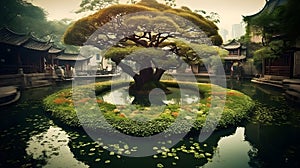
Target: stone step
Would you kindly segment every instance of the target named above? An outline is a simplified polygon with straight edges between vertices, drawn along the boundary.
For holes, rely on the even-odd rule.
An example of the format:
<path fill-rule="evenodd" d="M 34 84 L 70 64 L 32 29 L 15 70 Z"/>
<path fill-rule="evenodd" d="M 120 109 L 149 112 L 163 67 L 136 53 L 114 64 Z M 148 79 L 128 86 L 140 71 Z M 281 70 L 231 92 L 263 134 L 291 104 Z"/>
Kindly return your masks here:
<path fill-rule="evenodd" d="M 300 86 L 300 79 L 285 79 L 281 82 L 283 82 L 283 84 L 299 84 Z"/>
<path fill-rule="evenodd" d="M 289 85 L 285 85 L 286 89 L 286 90 L 298 92 L 300 93 L 300 85 L 294 84 L 287 84 Z"/>
<path fill-rule="evenodd" d="M 285 96 L 286 98 L 295 102 L 300 103 L 300 93 L 299 92 L 291 91 L 290 92 L 289 90 L 285 92 Z"/>
<path fill-rule="evenodd" d="M 283 87 L 282 83 L 275 82 L 271 82 L 267 80 L 263 80 L 258 78 L 255 78 L 251 80 L 251 82 L 261 84 L 272 86 L 276 87 L 281 88 Z"/>
<path fill-rule="evenodd" d="M 48 80 L 35 80 L 33 81 L 32 81 L 30 85 L 27 86 L 27 88 L 32 88 L 45 86 L 49 86 L 53 84 L 54 83 Z"/>

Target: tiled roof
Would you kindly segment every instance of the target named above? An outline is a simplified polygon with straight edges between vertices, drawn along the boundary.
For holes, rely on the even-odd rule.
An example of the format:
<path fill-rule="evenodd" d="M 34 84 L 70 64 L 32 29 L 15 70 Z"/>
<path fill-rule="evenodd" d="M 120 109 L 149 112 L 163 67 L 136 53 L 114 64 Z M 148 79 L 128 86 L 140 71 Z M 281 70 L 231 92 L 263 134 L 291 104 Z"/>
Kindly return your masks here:
<path fill-rule="evenodd" d="M 22 46 L 25 48 L 35 50 L 41 51 L 45 51 L 49 50 L 52 46 L 52 43 L 50 42 L 45 42 L 39 41 L 35 39 L 31 38 L 29 38 Z"/>
<path fill-rule="evenodd" d="M 0 43 L 8 44 L 12 45 L 19 46 L 26 42 L 29 38 L 29 36 L 25 34 L 19 34 L 12 31 L 6 28 L 2 28 L 1 30 L 0 28 Z"/>
<path fill-rule="evenodd" d="M 27 34 L 20 34 L 12 31 L 6 28 L 1 28 L 0 31 L 0 43 L 12 45 L 17 46 L 21 46 L 28 49 L 39 51 L 45 51 L 49 50 L 52 46 L 53 44 L 49 42 L 41 41 L 38 40 L 32 36 Z"/>
<path fill-rule="evenodd" d="M 84 57 L 78 54 L 71 54 L 67 53 L 63 53 L 56 58 L 56 59 L 60 60 L 71 61 L 81 61 L 86 60 L 92 58 L 90 57 Z"/>
<path fill-rule="evenodd" d="M 232 60 L 233 61 L 238 60 L 242 60 L 246 58 L 246 56 L 242 55 L 240 56 L 230 56 L 224 57 L 224 60 Z"/>
<path fill-rule="evenodd" d="M 286 5 L 288 1 L 289 0 L 270 0 L 266 1 L 266 3 L 262 10 L 255 14 L 248 16 L 245 17 L 250 18 L 254 18 L 264 13 L 268 14 L 272 13 L 275 9 L 275 8 L 279 6 Z"/>
<path fill-rule="evenodd" d="M 241 47 L 241 43 L 237 42 L 236 40 L 232 40 L 232 41 L 226 44 L 224 44 L 223 43 L 222 48 L 227 49 L 236 49 Z"/>
<path fill-rule="evenodd" d="M 48 53 L 53 54 L 58 54 L 64 51 L 64 49 L 61 49 L 53 46 L 49 49 Z"/>

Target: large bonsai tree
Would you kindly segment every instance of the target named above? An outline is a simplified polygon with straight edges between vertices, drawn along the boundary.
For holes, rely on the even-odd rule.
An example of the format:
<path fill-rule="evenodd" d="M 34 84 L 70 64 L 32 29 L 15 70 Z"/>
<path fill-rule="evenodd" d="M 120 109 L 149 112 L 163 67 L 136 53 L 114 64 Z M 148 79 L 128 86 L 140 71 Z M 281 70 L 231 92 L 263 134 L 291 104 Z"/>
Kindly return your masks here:
<path fill-rule="evenodd" d="M 179 68 L 183 63 L 192 64 L 198 64 L 204 61 L 212 61 L 214 57 L 224 56 L 228 53 L 213 45 L 222 45 L 222 39 L 217 32 L 218 28 L 213 22 L 206 19 L 200 15 L 191 11 L 186 7 L 179 9 L 175 9 L 159 3 L 154 0 L 143 0 L 138 3 L 130 5 L 114 5 L 103 9 L 94 14 L 79 20 L 72 25 L 66 32 L 64 38 L 64 42 L 68 44 L 79 45 L 91 45 L 97 47 L 103 51 L 105 57 L 109 58 L 134 79 L 134 83 L 130 88 L 130 93 L 135 96 L 141 95 L 148 97 L 149 92 L 154 88 L 160 88 L 167 92 L 169 91 L 162 86 L 159 82 L 165 71 L 171 68 Z M 138 68 L 133 67 L 127 63 L 128 61 L 135 62 Z M 138 100 L 145 102 L 140 96 L 135 102 L 140 103 Z"/>

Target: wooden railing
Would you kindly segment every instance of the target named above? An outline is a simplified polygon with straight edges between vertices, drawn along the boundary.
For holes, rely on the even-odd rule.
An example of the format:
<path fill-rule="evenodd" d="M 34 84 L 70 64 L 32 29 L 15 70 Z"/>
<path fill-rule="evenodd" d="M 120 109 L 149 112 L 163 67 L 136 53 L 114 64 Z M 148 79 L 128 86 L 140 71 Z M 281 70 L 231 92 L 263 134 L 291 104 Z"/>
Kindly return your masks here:
<path fill-rule="evenodd" d="M 40 73 L 45 72 L 37 65 L 24 65 L 20 66 L 12 65 L 1 65 L 0 68 L 0 74 L 15 74 L 19 73 L 19 69 L 22 68 L 24 74 L 25 73 Z"/>

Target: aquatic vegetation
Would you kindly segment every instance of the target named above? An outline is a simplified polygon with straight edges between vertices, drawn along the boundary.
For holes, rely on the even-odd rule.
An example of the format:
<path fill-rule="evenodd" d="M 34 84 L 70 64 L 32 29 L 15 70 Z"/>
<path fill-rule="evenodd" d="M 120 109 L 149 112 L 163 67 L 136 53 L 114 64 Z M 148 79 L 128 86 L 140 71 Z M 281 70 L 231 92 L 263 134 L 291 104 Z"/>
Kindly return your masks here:
<path fill-rule="evenodd" d="M 53 117 L 57 118 L 67 125 L 78 127 L 84 125 L 91 128 L 106 129 L 107 125 L 99 122 L 99 118 L 104 116 L 106 121 L 117 130 L 129 135 L 140 136 L 149 136 L 164 131 L 177 120 L 181 120 L 170 133 L 176 133 L 188 132 L 190 129 L 190 121 L 194 120 L 193 128 L 200 129 L 204 126 L 208 114 L 211 114 L 212 117 L 221 112 L 223 116 L 215 119 L 220 119 L 218 126 L 220 128 L 225 128 L 230 126 L 234 126 L 246 119 L 254 104 L 252 99 L 240 92 L 233 90 L 225 89 L 226 93 L 221 87 L 215 86 L 212 93 L 212 84 L 196 83 L 201 97 L 200 101 L 185 105 L 171 104 L 161 106 L 145 107 L 137 105 L 117 105 L 111 104 L 102 100 L 101 96 L 93 98 L 82 94 L 94 89 L 95 95 L 101 95 L 110 90 L 111 85 L 121 87 L 125 84 L 121 82 L 113 83 L 109 81 L 96 83 L 95 85 L 88 85 L 77 88 L 78 90 L 72 94 L 73 90 L 69 89 L 62 90 L 47 97 L 43 101 L 46 111 L 49 111 Z M 173 81 L 162 81 L 166 86 L 178 88 L 178 83 Z M 218 103 L 225 103 L 224 109 L 218 107 Z M 187 82 L 183 82 L 187 88 L 192 84 Z M 81 120 L 79 121 L 78 116 Z"/>
<path fill-rule="evenodd" d="M 269 106 L 265 104 L 263 104 L 257 101 L 255 101 L 255 107 L 252 112 L 251 114 L 250 121 L 254 123 L 259 123 L 265 125 L 292 125 L 296 127 L 299 127 L 299 113 L 295 112 L 289 112 L 289 113 L 285 110 L 289 107 L 286 106 L 282 106 L 284 107 L 280 108 L 273 106 Z M 283 101 L 285 100 L 280 100 Z"/>

